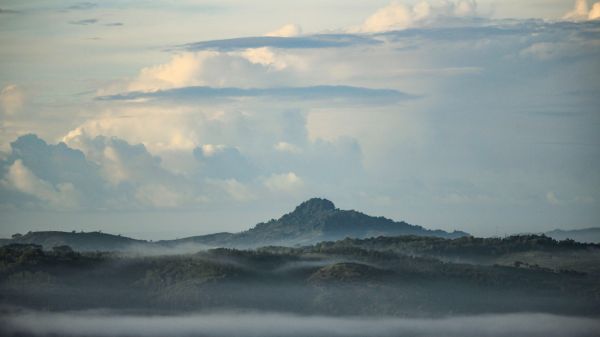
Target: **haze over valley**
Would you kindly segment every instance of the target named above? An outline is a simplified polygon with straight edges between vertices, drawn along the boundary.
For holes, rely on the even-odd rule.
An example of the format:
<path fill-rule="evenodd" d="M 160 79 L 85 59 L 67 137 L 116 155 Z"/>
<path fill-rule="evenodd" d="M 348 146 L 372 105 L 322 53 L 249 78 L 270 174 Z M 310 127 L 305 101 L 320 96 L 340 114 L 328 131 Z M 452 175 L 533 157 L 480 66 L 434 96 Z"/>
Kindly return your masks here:
<path fill-rule="evenodd" d="M 477 336 L 500 337 L 597 336 L 600 327 L 600 3 L 596 0 L 306 0 L 298 2 L 268 0 L 0 1 L 0 336 L 15 337 L 176 337 Z"/>

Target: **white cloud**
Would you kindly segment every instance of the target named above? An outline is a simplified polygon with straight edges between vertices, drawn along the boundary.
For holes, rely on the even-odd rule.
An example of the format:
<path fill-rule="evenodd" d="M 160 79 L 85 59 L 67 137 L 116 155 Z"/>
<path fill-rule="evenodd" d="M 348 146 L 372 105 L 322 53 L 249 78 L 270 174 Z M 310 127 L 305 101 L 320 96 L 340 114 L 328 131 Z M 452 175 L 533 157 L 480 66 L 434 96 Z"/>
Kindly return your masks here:
<path fill-rule="evenodd" d="M 165 151 L 182 150 L 190 152 L 201 142 L 200 132 L 206 123 L 219 124 L 218 119 L 210 121 L 214 113 L 206 112 L 199 108 L 179 106 L 171 106 L 167 107 L 143 105 L 144 106 L 125 106 L 118 109 L 110 109 L 91 118 L 69 132 L 63 137 L 62 141 L 71 146 L 87 152 L 82 140 L 98 136 L 117 137 L 125 140 L 132 144 L 145 144 L 151 153 L 159 154 Z"/>
<path fill-rule="evenodd" d="M 269 190 L 273 192 L 295 193 L 304 187 L 304 183 L 302 179 L 293 172 L 289 172 L 282 174 L 274 174 L 267 178 L 264 183 Z"/>
<path fill-rule="evenodd" d="M 212 144 L 203 144 L 200 148 L 202 152 L 203 155 L 207 157 L 211 157 L 220 152 L 223 152 L 226 148 L 226 146 L 221 144 L 216 145 Z"/>
<path fill-rule="evenodd" d="M 296 24 L 287 24 L 277 29 L 266 34 L 264 35 L 266 36 L 279 37 L 292 37 L 297 36 L 302 34 L 302 30 L 300 26 Z"/>
<path fill-rule="evenodd" d="M 302 149 L 295 145 L 287 142 L 279 142 L 274 145 L 274 149 L 281 152 L 285 152 L 294 154 L 298 154 L 302 152 Z"/>
<path fill-rule="evenodd" d="M 593 20 L 600 19 L 600 2 L 597 2 L 593 4 L 592 8 L 588 14 L 588 20 Z"/>
<path fill-rule="evenodd" d="M 4 87 L 0 92 L 0 105 L 4 113 L 8 115 L 12 115 L 18 112 L 22 109 L 25 97 L 23 92 L 17 85 L 11 84 Z"/>
<path fill-rule="evenodd" d="M 427 1 L 420 1 L 411 6 L 401 3 L 395 1 L 377 11 L 365 20 L 363 24 L 357 29 L 351 29 L 351 31 L 366 32 L 381 32 L 395 30 L 400 30 L 413 27 L 417 27 L 426 25 L 440 18 L 449 17 L 464 17 L 476 15 L 477 5 L 474 0 L 463 0 L 455 2 L 449 1 L 444 1 L 433 4 Z"/>
<path fill-rule="evenodd" d="M 563 19 L 568 20 L 575 21 L 579 21 L 594 20 L 600 18 L 600 2 L 597 2 L 592 5 L 591 10 L 588 4 L 588 0 L 575 0 L 574 8 L 563 16 Z"/>
<path fill-rule="evenodd" d="M 148 67 L 141 70 L 137 79 L 128 85 L 128 90 L 135 91 L 152 91 L 162 89 L 195 85 L 205 85 L 199 78 L 199 74 L 203 71 L 202 65 L 208 60 L 215 57 L 218 53 L 209 51 L 199 53 L 185 53 L 174 56 L 169 63 Z"/>
<path fill-rule="evenodd" d="M 458 2 L 457 2 L 455 6 L 454 7 L 454 14 L 459 17 L 475 15 L 477 10 L 477 4 L 475 0 L 462 0 Z"/>
<path fill-rule="evenodd" d="M 152 155 L 147 150 L 143 144 L 131 145 L 127 141 L 114 137 L 109 137 L 98 135 L 91 136 L 82 129 L 78 129 L 68 135 L 64 140 L 67 144 L 80 150 L 85 154 L 87 160 L 96 163 L 100 169 L 102 177 L 112 185 L 116 186 L 122 183 L 144 183 L 150 181 L 169 179 L 171 175 L 160 167 L 160 158 Z"/>
<path fill-rule="evenodd" d="M 7 173 L 4 178 L 0 181 L 0 184 L 11 189 L 16 190 L 25 194 L 30 195 L 42 201 L 47 202 L 50 206 L 61 209 L 77 207 L 77 193 L 72 183 L 60 183 L 54 186 L 50 183 L 39 178 L 24 165 L 21 160 L 16 160 L 9 168 Z"/>
<path fill-rule="evenodd" d="M 404 29 L 412 26 L 415 18 L 413 11 L 409 6 L 398 3 L 392 3 L 387 6 L 378 10 L 365 21 L 361 27 L 360 30 L 364 32 L 377 32 L 400 29 Z M 429 6 L 418 6 L 418 16 L 428 16 Z"/>
<path fill-rule="evenodd" d="M 147 92 L 192 86 L 229 87 L 251 87 L 272 86 L 285 82 L 286 76 L 282 71 L 292 66 L 303 67 L 301 60 L 296 57 L 288 56 L 281 52 L 274 52 L 271 48 L 263 47 L 261 48 L 252 48 L 241 51 L 224 52 L 214 51 L 183 52 L 172 57 L 170 61 L 166 63 L 148 67 L 142 69 L 136 78 L 123 85 L 116 85 L 99 91 L 97 95 L 104 95 L 128 91 L 142 91 Z"/>
<path fill-rule="evenodd" d="M 247 49 L 240 54 L 249 61 L 254 64 L 259 64 L 272 69 L 277 70 L 282 70 L 288 67 L 289 60 L 285 60 L 287 59 L 281 55 L 275 53 L 272 48 L 264 47 L 259 48 L 251 48 Z"/>

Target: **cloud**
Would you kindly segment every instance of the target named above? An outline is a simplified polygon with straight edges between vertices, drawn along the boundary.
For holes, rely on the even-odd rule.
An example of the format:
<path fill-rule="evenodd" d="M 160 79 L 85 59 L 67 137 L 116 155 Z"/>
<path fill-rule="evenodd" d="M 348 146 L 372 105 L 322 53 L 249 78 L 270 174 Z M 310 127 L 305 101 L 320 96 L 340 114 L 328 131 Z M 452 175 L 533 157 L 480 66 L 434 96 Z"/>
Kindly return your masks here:
<path fill-rule="evenodd" d="M 0 105 L 4 114 L 11 115 L 15 114 L 21 110 L 24 104 L 25 96 L 22 90 L 17 86 L 13 84 L 9 84 L 3 88 L 0 92 Z"/>
<path fill-rule="evenodd" d="M 470 17 L 476 15 L 477 3 L 473 0 L 469 1 L 465 0 L 454 2 L 448 1 L 432 4 L 426 1 L 420 1 L 413 5 L 412 7 L 398 2 L 393 2 L 377 11 L 366 19 L 360 27 L 351 29 L 350 31 L 369 33 L 383 32 L 387 31 L 400 30 L 415 27 L 420 27 L 428 25 L 440 19 L 455 17 Z"/>
<path fill-rule="evenodd" d="M 287 65 L 285 58 L 280 57 L 280 55 L 274 52 L 272 48 L 264 47 L 259 48 L 249 48 L 242 52 L 242 56 L 254 64 L 260 64 L 264 66 L 269 66 L 274 68 L 277 70 L 282 70 L 289 66 Z"/>
<path fill-rule="evenodd" d="M 388 104 L 410 99 L 414 96 L 392 89 L 377 89 L 347 86 L 317 85 L 319 86 L 301 87 L 246 88 L 228 87 L 217 88 L 204 86 L 192 86 L 148 92 L 135 91 L 112 95 L 100 96 L 96 99 L 109 101 L 130 100 L 135 101 L 152 99 L 176 101 L 213 100 L 220 98 L 268 97 L 301 100 L 321 100 L 338 103 L 340 99 L 356 102 L 361 101 L 377 104 Z"/>
<path fill-rule="evenodd" d="M 300 26 L 296 24 L 287 24 L 277 29 L 266 34 L 265 35 L 265 36 L 276 37 L 293 37 L 298 36 L 302 34 L 302 30 Z"/>
<path fill-rule="evenodd" d="M 163 169 L 160 165 L 160 159 L 148 153 L 143 145 L 131 145 L 121 139 L 102 137 L 89 138 L 84 133 L 69 140 L 83 150 L 72 149 L 62 142 L 56 145 L 48 144 L 34 135 L 21 136 L 11 144 L 11 153 L 6 160 L 2 162 L 3 174 L 1 187 L 7 190 L 16 191 L 35 198 L 37 206 L 44 208 L 61 209 L 69 208 L 88 209 L 133 209 L 141 207 L 158 208 L 171 208 L 195 202 L 195 192 L 190 182 Z M 22 203 L 16 206 L 26 206 Z"/>
<path fill-rule="evenodd" d="M 141 316 L 108 311 L 58 313 L 25 311 L 18 313 L 9 313 L 1 318 L 0 332 L 7 336 L 18 336 L 22 335 L 41 336 L 55 335 L 66 336 L 76 336 L 91 335 L 101 337 L 126 336 L 214 336 L 218 337 L 239 336 L 267 337 L 276 336 L 300 337 L 317 336 L 373 336 L 380 337 L 403 336 L 430 336 L 465 337 L 486 336 L 490 337 L 535 336 L 555 337 L 564 336 L 580 337 L 591 336 L 600 328 L 600 324 L 595 318 L 565 316 L 531 313 L 516 313 L 470 316 L 453 316 L 441 318 L 359 317 L 304 316 L 282 313 L 208 313 L 198 314 Z"/>
<path fill-rule="evenodd" d="M 268 47 L 284 49 L 307 49 L 330 48 L 339 48 L 355 46 L 363 46 L 376 45 L 382 42 L 369 36 L 339 33 L 341 34 L 320 34 L 305 36 L 295 36 L 289 37 L 275 36 L 247 37 L 219 40 L 204 41 L 186 44 L 178 46 L 175 48 L 191 51 L 213 50 L 214 51 L 225 51 L 242 50 L 250 48 L 257 48 Z"/>
<path fill-rule="evenodd" d="M 442 11 L 424 3 L 409 7 L 411 22 L 406 30 L 350 34 L 321 34 L 290 37 L 253 37 L 200 43 L 195 47 L 212 49 L 188 52 L 178 48 L 172 58 L 161 64 L 148 64 L 134 77 L 100 93 L 89 105 L 89 110 L 68 121 L 63 113 L 53 125 L 45 116 L 32 127 L 51 139 L 63 139 L 69 148 L 81 150 L 103 189 L 97 204 L 108 209 L 132 207 L 162 208 L 195 207 L 201 202 L 239 202 L 246 200 L 267 206 L 276 199 L 274 190 L 295 180 L 288 173 L 292 173 L 303 182 L 303 193 L 331 192 L 332 198 L 361 203 L 378 211 L 377 202 L 357 197 L 359 192 L 387 197 L 401 208 L 382 210 L 393 216 L 412 217 L 422 223 L 443 223 L 452 215 L 460 222 L 491 221 L 479 212 L 472 216 L 439 212 L 439 218 L 420 210 L 430 203 L 465 205 L 490 191 L 490 208 L 506 200 L 522 202 L 515 194 L 531 196 L 530 207 L 547 207 L 546 190 L 560 191 L 561 199 L 567 204 L 570 196 L 588 196 L 598 201 L 597 192 L 564 173 L 570 168 L 586 174 L 593 182 L 597 175 L 589 170 L 597 160 L 592 146 L 566 152 L 569 146 L 535 145 L 549 137 L 564 137 L 565 142 L 594 144 L 592 107 L 596 105 L 597 81 L 592 75 L 598 64 L 597 22 L 549 22 L 538 20 L 490 20 L 470 17 L 472 6 L 457 3 Z M 23 164 L 36 176 L 54 186 L 70 182 L 78 192 L 86 183 L 48 177 L 47 173 L 22 159 Z M 439 190 L 440 180 L 453 179 L 474 184 L 480 191 Z M 89 138 L 84 145 L 77 144 L 77 137 L 83 133 Z M 520 122 L 514 126 L 508 121 L 515 116 Z M 405 92 L 413 93 L 420 99 L 409 99 Z M 543 185 L 544 180 L 556 182 L 556 186 Z M 565 159 L 560 167 L 553 158 Z M 543 169 L 543 179 L 533 172 Z M 568 92 L 586 92 L 576 97 Z M 271 190 L 264 182 L 271 178 Z"/>
<path fill-rule="evenodd" d="M 230 86 L 241 87 L 262 86 L 266 85 L 275 86 L 286 81 L 286 75 L 283 71 L 291 65 L 294 60 L 273 52 L 267 49 L 246 49 L 240 52 L 201 51 L 192 53 L 182 53 L 176 55 L 167 63 L 149 67 L 142 69 L 138 77 L 126 85 L 125 91 L 144 91 L 148 92 L 160 90 L 196 86 L 226 87 Z"/>
<path fill-rule="evenodd" d="M 25 166 L 22 161 L 17 159 L 8 167 L 8 171 L 0 181 L 0 185 L 6 188 L 12 189 L 34 197 L 46 203 L 54 209 L 67 209 L 77 207 L 78 200 L 78 196 L 72 183 L 59 183 L 55 185 L 43 180 L 38 177 Z"/>
<path fill-rule="evenodd" d="M 600 2 L 597 2 L 593 4 L 592 8 L 588 14 L 588 19 L 591 20 L 595 20 L 600 19 Z"/>
<path fill-rule="evenodd" d="M 287 142 L 279 142 L 274 145 L 274 149 L 281 152 L 285 152 L 294 154 L 298 154 L 302 152 L 302 150 L 297 146 L 293 144 L 291 144 Z"/>
<path fill-rule="evenodd" d="M 31 134 L 20 137 L 11 144 L 11 153 L 4 163 L 4 165 L 12 166 L 17 162 L 22 163 L 14 168 L 26 167 L 28 171 L 41 180 L 47 182 L 53 186 L 73 186 L 79 192 L 88 199 L 93 200 L 101 194 L 103 190 L 103 183 L 100 177 L 98 166 L 86 160 L 84 154 L 80 151 L 69 148 L 66 144 L 60 143 L 56 145 L 48 144 L 43 140 Z M 27 177 L 27 173 L 24 173 L 24 177 Z"/>
<path fill-rule="evenodd" d="M 563 19 L 573 21 L 578 21 L 595 20 L 600 18 L 600 2 L 593 3 L 591 9 L 589 8 L 587 0 L 575 0 L 574 8 L 563 16 Z"/>
<path fill-rule="evenodd" d="M 137 107 L 121 107 L 117 109 L 112 109 L 87 120 L 77 127 L 68 132 L 63 138 L 64 142 L 76 148 L 82 148 L 78 137 L 93 138 L 98 136 L 115 137 L 125 140 L 131 144 L 143 143 L 151 153 L 159 154 L 165 151 L 186 151 L 190 153 L 198 144 L 202 143 L 202 133 L 211 134 L 209 126 L 216 128 L 220 124 L 219 111 L 204 112 L 189 107 L 173 106 L 166 108 L 159 106 L 151 106 L 144 105 Z"/>
<path fill-rule="evenodd" d="M 304 183 L 302 179 L 293 172 L 287 172 L 289 173 L 278 174 L 274 174 L 266 178 L 264 182 L 265 186 L 272 192 L 282 192 L 291 194 L 297 192 L 304 187 Z"/>
<path fill-rule="evenodd" d="M 160 181 L 171 178 L 160 166 L 161 159 L 149 153 L 143 144 L 132 145 L 121 139 L 114 137 L 97 136 L 92 138 L 83 132 L 77 135 L 73 134 L 66 140 L 71 146 L 76 147 L 84 152 L 87 160 L 91 161 L 98 165 L 104 179 L 114 185 L 118 185 L 122 183 L 141 183 L 151 181 Z"/>
<path fill-rule="evenodd" d="M 206 144 L 195 149 L 193 153 L 200 164 L 199 172 L 202 176 L 210 178 L 227 179 L 235 179 L 241 181 L 247 181 L 253 178 L 257 175 L 257 169 L 237 148 L 223 145 L 218 145 Z"/>

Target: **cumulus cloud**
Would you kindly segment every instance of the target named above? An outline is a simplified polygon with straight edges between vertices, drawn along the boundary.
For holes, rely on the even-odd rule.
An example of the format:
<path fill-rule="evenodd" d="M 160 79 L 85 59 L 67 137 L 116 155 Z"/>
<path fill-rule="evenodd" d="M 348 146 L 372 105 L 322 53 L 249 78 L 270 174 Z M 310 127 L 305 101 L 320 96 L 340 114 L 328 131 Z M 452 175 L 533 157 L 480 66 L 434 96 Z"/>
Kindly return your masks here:
<path fill-rule="evenodd" d="M 592 8 L 588 14 L 588 19 L 591 20 L 595 20 L 600 19 L 600 2 L 597 2 L 593 4 Z"/>
<path fill-rule="evenodd" d="M 77 193 L 72 183 L 59 183 L 54 185 L 39 178 L 18 159 L 13 162 L 9 167 L 7 172 L 0 182 L 6 188 L 13 189 L 34 197 L 44 202 L 49 206 L 56 209 L 67 209 L 77 207 L 78 199 Z"/>
<path fill-rule="evenodd" d="M 65 143 L 53 144 L 48 144 L 43 140 L 34 135 L 26 135 L 20 137 L 11 144 L 11 153 L 3 164 L 8 165 L 14 165 L 15 162 L 19 162 L 37 177 L 55 186 L 62 184 L 69 184 L 76 187 L 79 192 L 88 198 L 92 198 L 102 193 L 103 187 L 103 182 L 100 176 L 98 166 L 86 160 L 85 155 L 80 151 L 70 148 Z"/>
<path fill-rule="evenodd" d="M 337 191 L 342 198 L 362 185 L 369 193 L 377 188 L 414 199 L 417 193 L 428 203 L 443 192 L 424 189 L 432 177 L 451 176 L 464 180 L 481 179 L 487 190 L 503 189 L 496 182 L 510 180 L 509 174 L 485 178 L 485 168 L 497 166 L 526 153 L 527 146 L 511 145 L 510 154 L 503 152 L 507 132 L 505 114 L 495 112 L 496 106 L 516 114 L 529 109 L 550 110 L 583 106 L 569 92 L 597 92 L 596 80 L 574 81 L 581 74 L 591 74 L 598 59 L 593 40 L 597 23 L 578 24 L 537 21 L 506 21 L 444 26 L 444 18 L 464 18 L 475 14 L 475 2 L 453 2 L 453 6 L 421 2 L 409 7 L 394 2 L 369 29 L 360 34 L 322 34 L 291 37 L 266 36 L 202 42 L 179 48 L 170 61 L 142 69 L 136 77 L 94 102 L 88 118 L 62 138 L 68 147 L 81 150 L 99 183 L 88 186 L 107 186 L 101 197 L 120 201 L 121 205 L 140 204 L 149 207 L 192 206 L 209 195 L 211 199 L 262 200 L 300 179 L 306 192 Z M 560 128 L 543 118 L 537 125 L 522 119 L 532 138 L 544 139 L 549 132 L 535 133 L 542 125 L 565 137 L 575 137 L 576 131 L 566 117 Z M 52 178 L 33 161 L 20 160 L 36 176 L 55 187 L 60 183 L 71 183 L 77 191 L 87 184 L 69 177 Z M 562 186 L 543 187 L 526 191 L 543 205 L 547 188 L 563 191 Z M 446 202 L 464 202 L 466 194 L 450 195 Z M 484 164 L 472 159 L 500 152 Z M 380 33 L 398 26 L 423 28 Z M 572 195 L 589 195 L 598 200 L 595 191 L 582 190 Z M 406 99 L 402 92 L 415 93 L 419 99 Z M 384 187 L 371 187 L 384 176 Z M 540 180 L 532 175 L 523 186 Z M 579 151 L 594 159 L 592 151 Z M 472 122 L 478 127 L 463 129 Z M 412 180 L 408 189 L 403 181 Z M 532 97 L 541 98 L 531 105 Z M 409 19 L 402 22 L 403 12 Z M 572 62 L 564 62 L 567 55 Z"/>
<path fill-rule="evenodd" d="M 94 162 L 99 166 L 103 177 L 109 182 L 114 185 L 118 185 L 124 182 L 131 183 L 137 183 L 147 181 L 163 180 L 168 173 L 163 170 L 160 166 L 161 159 L 149 153 L 143 144 L 132 145 L 121 139 L 114 137 L 97 136 L 93 138 L 89 137 L 84 132 L 76 136 L 72 135 L 67 140 L 70 145 L 76 147 L 84 152 L 87 160 Z"/>
<path fill-rule="evenodd" d="M 433 4 L 427 1 L 420 1 L 412 6 L 397 2 L 393 2 L 377 11 L 366 19 L 360 27 L 350 30 L 353 31 L 371 33 L 405 29 L 413 27 L 418 27 L 426 25 L 441 18 L 454 17 L 463 17 L 474 16 L 476 13 L 477 5 L 474 0 L 463 0 L 455 2 L 449 1 L 445 1 Z"/>
<path fill-rule="evenodd" d="M 257 169 L 237 148 L 223 145 L 204 144 L 194 150 L 194 155 L 200 164 L 199 172 L 202 176 L 210 178 L 227 179 L 234 179 L 244 181 L 252 179 L 257 173 Z"/>
<path fill-rule="evenodd" d="M 0 105 L 4 114 L 11 115 L 15 114 L 21 110 L 23 106 L 25 98 L 23 91 L 17 86 L 13 84 L 9 84 L 3 88 L 0 92 Z"/>
<path fill-rule="evenodd" d="M 587 0 L 575 0 L 574 8 L 563 16 L 563 19 L 568 20 L 576 21 L 595 20 L 600 18 L 600 2 L 593 3 L 591 9 L 590 8 Z"/>
<path fill-rule="evenodd" d="M 117 137 L 135 144 L 143 143 L 153 153 L 161 153 L 164 149 L 173 150 L 192 151 L 200 142 L 200 132 L 205 130 L 201 127 L 209 121 L 216 123 L 223 119 L 219 114 L 219 110 L 207 112 L 189 107 L 183 106 L 173 106 L 166 108 L 159 106 L 152 106 L 144 105 L 139 107 L 126 107 L 107 111 L 87 120 L 66 134 L 62 141 L 76 148 L 82 146 L 79 139 L 92 138 L 98 136 Z"/>
<path fill-rule="evenodd" d="M 202 68 L 203 63 L 210 59 L 215 57 L 217 53 L 211 52 L 204 52 L 202 53 L 186 53 L 174 56 L 169 63 L 149 67 L 142 69 L 137 79 L 128 85 L 128 90 L 133 91 L 149 91 L 167 88 L 180 87 L 194 85 L 204 84 L 199 78 L 203 69 Z"/>
<path fill-rule="evenodd" d="M 266 36 L 279 37 L 291 37 L 298 36 L 302 34 L 302 30 L 300 26 L 296 24 L 287 24 L 277 29 L 266 34 L 264 35 Z"/>
<path fill-rule="evenodd" d="M 72 208 L 101 209 L 110 208 L 123 209 L 144 207 L 155 208 L 171 208 L 195 202 L 193 184 L 179 176 L 173 174 L 160 167 L 160 159 L 148 153 L 142 144 L 132 145 L 120 139 L 100 136 L 91 139 L 82 134 L 73 140 L 81 150 L 72 149 L 62 142 L 56 145 L 48 144 L 34 135 L 27 135 L 19 138 L 11 144 L 11 153 L 5 161 L 1 163 L 3 168 L 2 187 L 7 191 L 16 191 L 35 198 L 38 206 L 57 209 Z"/>
<path fill-rule="evenodd" d="M 125 87 L 126 91 L 152 91 L 193 86 L 226 87 L 235 87 L 272 86 L 286 82 L 286 75 L 282 71 L 297 63 L 298 59 L 277 53 L 266 47 L 261 48 L 247 48 L 241 51 L 224 52 L 212 51 L 185 52 L 176 55 L 167 63 L 149 67 L 142 69 L 137 78 L 128 83 Z"/>
<path fill-rule="evenodd" d="M 254 64 L 260 64 L 264 66 L 271 67 L 277 70 L 282 70 L 284 69 L 289 65 L 287 64 L 285 58 L 277 54 L 272 48 L 266 47 L 262 47 L 260 48 L 249 48 L 242 52 L 242 56 Z"/>

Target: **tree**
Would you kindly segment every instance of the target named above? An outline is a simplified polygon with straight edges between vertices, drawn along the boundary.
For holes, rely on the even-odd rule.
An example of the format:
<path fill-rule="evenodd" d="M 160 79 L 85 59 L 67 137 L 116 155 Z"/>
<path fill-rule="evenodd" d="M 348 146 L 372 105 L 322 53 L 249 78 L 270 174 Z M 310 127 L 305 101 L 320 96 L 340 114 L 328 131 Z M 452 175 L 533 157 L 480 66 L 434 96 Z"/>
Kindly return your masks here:
<path fill-rule="evenodd" d="M 74 252 L 72 248 L 70 246 L 66 245 L 62 245 L 60 246 L 56 246 L 52 248 L 52 251 L 57 255 L 64 256 L 68 256 L 73 254 Z"/>

